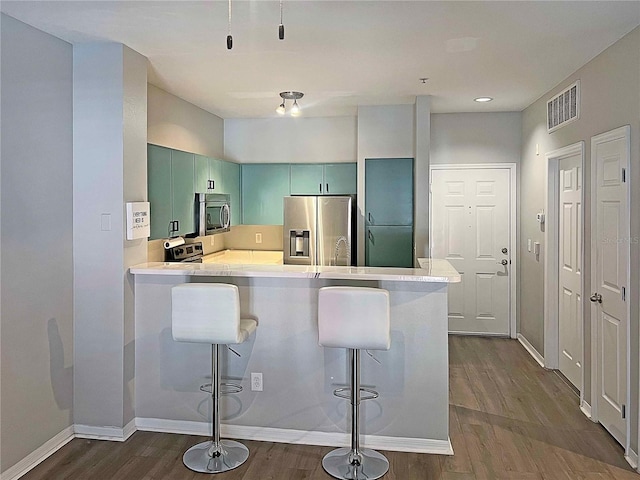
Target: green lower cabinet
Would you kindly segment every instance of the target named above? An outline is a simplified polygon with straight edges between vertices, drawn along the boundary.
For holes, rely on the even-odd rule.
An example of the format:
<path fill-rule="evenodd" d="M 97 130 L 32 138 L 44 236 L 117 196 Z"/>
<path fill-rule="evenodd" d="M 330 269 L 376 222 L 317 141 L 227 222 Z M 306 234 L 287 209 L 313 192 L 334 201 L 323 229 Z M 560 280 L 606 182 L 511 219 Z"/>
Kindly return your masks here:
<path fill-rule="evenodd" d="M 226 193 L 230 195 L 231 223 L 232 226 L 241 224 L 242 211 L 241 208 L 241 169 L 239 164 L 223 161 L 221 163 L 221 179 L 222 183 L 220 187 L 221 193 Z"/>
<path fill-rule="evenodd" d="M 249 225 L 283 225 L 283 197 L 290 195 L 290 183 L 289 164 L 243 164 L 241 168 L 242 216 L 242 223 Z"/>
<path fill-rule="evenodd" d="M 413 268 L 413 226 L 366 226 L 365 251 L 365 257 L 366 266 L 377 267 L 402 267 Z"/>
<path fill-rule="evenodd" d="M 324 194 L 328 195 L 357 194 L 357 163 L 339 163 L 337 164 L 324 164 Z"/>

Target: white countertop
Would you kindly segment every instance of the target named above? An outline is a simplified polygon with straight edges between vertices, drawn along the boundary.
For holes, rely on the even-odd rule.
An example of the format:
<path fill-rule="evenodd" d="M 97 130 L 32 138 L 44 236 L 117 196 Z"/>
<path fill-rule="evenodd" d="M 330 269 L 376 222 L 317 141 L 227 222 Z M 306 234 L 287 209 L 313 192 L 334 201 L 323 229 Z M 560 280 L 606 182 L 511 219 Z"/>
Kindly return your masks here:
<path fill-rule="evenodd" d="M 130 267 L 130 273 L 137 275 L 172 275 L 195 276 L 263 277 L 272 278 L 309 278 L 355 280 L 375 280 L 456 283 L 461 281 L 461 277 L 448 261 L 436 259 L 418 259 L 422 268 L 361 267 L 333 266 L 266 265 L 248 264 L 193 263 L 149 262 Z"/>
<path fill-rule="evenodd" d="M 240 250 L 232 250 L 228 249 L 210 254 L 203 257 L 203 263 L 227 264 L 231 265 L 242 264 L 265 265 L 283 265 L 283 251 Z"/>

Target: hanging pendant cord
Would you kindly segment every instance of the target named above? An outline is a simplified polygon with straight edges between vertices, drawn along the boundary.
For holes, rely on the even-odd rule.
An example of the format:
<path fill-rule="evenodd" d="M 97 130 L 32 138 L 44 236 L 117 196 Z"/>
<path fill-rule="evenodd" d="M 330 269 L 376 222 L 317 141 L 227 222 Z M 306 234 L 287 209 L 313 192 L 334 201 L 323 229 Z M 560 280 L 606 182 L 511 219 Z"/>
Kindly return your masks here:
<path fill-rule="evenodd" d="M 229 0 L 228 5 L 228 26 L 227 45 L 227 49 L 232 49 L 233 44 L 233 40 L 231 32 L 232 14 L 232 0 Z"/>
<path fill-rule="evenodd" d="M 280 40 L 284 40 L 284 34 L 283 15 L 283 0 L 280 0 L 279 4 L 280 6 L 280 15 L 279 34 L 279 38 Z"/>

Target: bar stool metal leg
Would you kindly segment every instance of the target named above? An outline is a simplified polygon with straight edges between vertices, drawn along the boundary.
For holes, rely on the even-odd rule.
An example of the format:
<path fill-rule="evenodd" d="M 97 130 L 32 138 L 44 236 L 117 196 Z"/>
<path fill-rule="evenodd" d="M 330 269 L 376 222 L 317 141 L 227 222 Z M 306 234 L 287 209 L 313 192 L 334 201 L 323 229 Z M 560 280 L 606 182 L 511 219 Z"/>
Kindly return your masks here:
<path fill-rule="evenodd" d="M 361 399 L 360 390 L 360 350 L 349 349 L 350 367 L 350 402 L 352 407 L 351 430 L 351 447 L 335 449 L 327 454 L 323 459 L 322 464 L 325 471 L 333 477 L 344 480 L 375 480 L 386 474 L 389 468 L 389 463 L 385 456 L 373 449 L 360 448 L 359 439 L 359 408 Z"/>
<path fill-rule="evenodd" d="M 200 473 L 219 473 L 234 469 L 243 464 L 248 459 L 249 451 L 245 445 L 236 441 L 220 439 L 220 420 L 219 411 L 221 379 L 220 368 L 220 356 L 219 345 L 215 344 L 212 347 L 212 435 L 210 440 L 193 446 L 186 451 L 183 456 L 183 462 L 187 468 Z"/>

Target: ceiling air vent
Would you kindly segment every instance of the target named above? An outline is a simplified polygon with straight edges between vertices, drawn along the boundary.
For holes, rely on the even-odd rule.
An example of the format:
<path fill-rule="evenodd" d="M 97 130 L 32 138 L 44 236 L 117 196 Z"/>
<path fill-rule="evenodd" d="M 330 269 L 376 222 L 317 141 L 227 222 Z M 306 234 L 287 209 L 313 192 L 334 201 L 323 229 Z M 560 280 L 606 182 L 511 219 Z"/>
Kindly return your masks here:
<path fill-rule="evenodd" d="M 561 127 L 578 119 L 580 111 L 580 86 L 579 81 L 577 81 L 547 102 L 547 120 L 548 132 L 550 133 Z"/>

